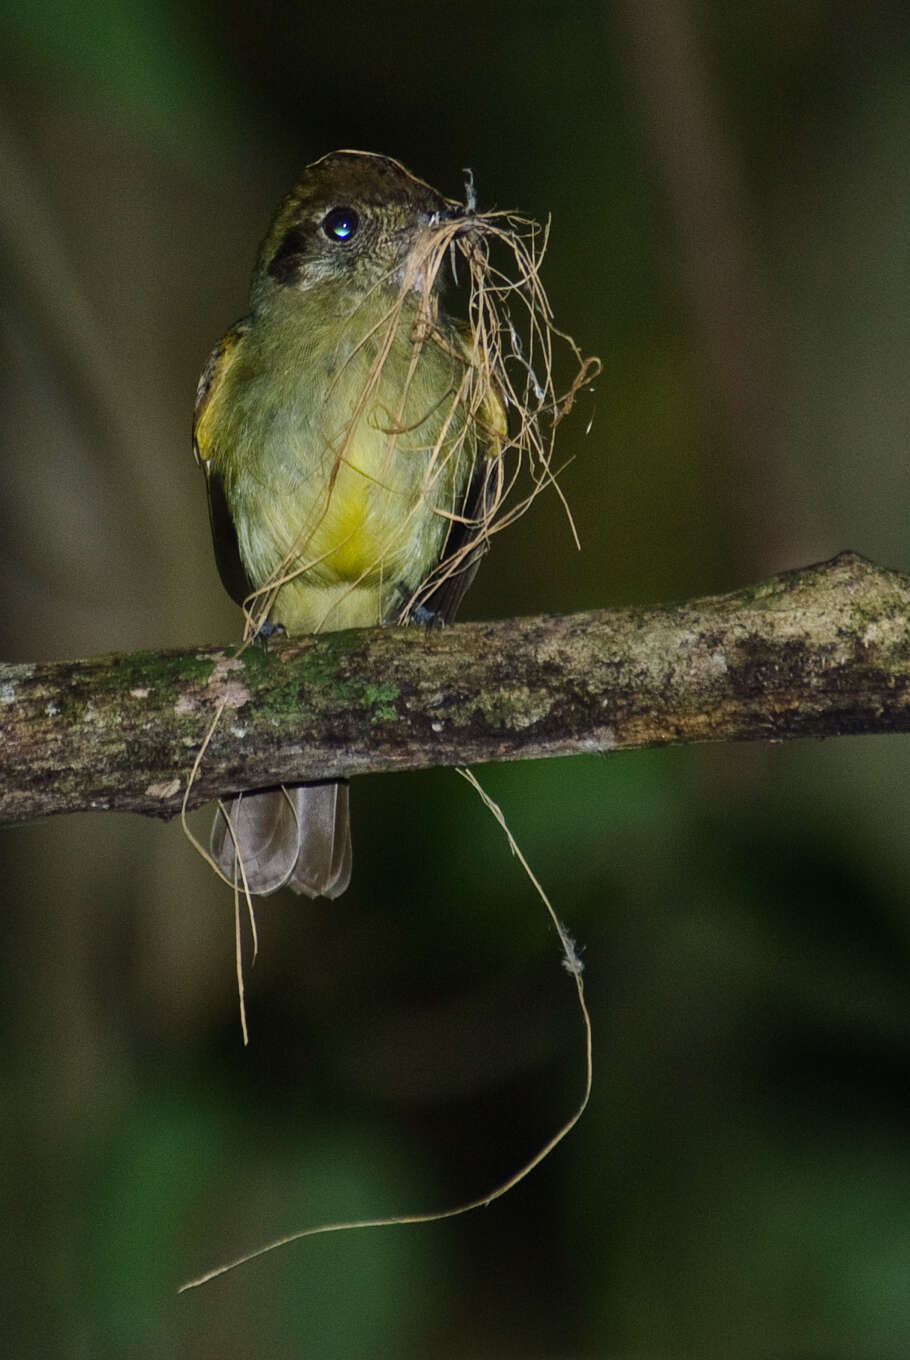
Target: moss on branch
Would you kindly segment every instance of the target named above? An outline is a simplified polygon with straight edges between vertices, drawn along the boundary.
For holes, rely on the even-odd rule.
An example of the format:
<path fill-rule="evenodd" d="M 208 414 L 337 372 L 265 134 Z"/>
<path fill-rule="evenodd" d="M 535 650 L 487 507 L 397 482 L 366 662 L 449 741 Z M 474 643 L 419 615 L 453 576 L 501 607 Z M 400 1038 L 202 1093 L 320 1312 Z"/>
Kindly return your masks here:
<path fill-rule="evenodd" d="M 123 809 L 167 817 L 179 811 L 196 754 L 221 709 L 188 803 L 191 807 L 232 791 L 294 780 L 704 741 L 771 740 L 910 731 L 910 576 L 882 569 L 851 552 L 829 562 L 783 574 L 742 590 L 676 605 L 450 626 L 444 629 L 376 629 L 281 640 L 262 648 L 202 647 L 189 652 L 119 655 L 81 661 L 0 666 L 0 820 L 15 821 L 82 809 Z"/>

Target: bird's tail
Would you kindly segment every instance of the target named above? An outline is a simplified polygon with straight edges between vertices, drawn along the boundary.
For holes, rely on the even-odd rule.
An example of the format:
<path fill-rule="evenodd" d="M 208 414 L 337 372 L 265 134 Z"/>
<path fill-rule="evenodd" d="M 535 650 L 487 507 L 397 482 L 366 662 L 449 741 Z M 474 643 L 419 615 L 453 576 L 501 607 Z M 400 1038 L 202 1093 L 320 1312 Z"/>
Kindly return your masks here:
<path fill-rule="evenodd" d="M 247 885 L 252 895 L 268 895 L 286 885 L 310 897 L 337 898 L 347 888 L 351 875 L 352 856 L 349 811 L 349 788 L 346 781 L 299 784 L 236 796 L 225 809 L 219 805 L 212 829 L 210 848 L 215 863 L 229 881 Z"/>

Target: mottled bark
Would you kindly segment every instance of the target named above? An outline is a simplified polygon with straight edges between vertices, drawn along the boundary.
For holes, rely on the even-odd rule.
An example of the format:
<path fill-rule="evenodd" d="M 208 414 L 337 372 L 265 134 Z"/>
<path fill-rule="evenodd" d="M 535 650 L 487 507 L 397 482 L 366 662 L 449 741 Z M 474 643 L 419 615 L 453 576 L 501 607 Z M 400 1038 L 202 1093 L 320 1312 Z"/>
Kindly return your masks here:
<path fill-rule="evenodd" d="M 111 656 L 88 661 L 0 666 L 0 819 L 14 821 L 68 811 L 117 808 L 169 817 L 180 809 L 195 757 L 220 711 L 187 802 L 190 807 L 232 791 L 303 779 L 704 741 L 764 740 L 910 731 L 910 579 L 846 552 L 829 563 L 787 573 L 739 591 L 672 606 L 456 625 L 442 629 L 377 629 L 281 640 L 268 648 L 205 647 L 189 652 Z"/>

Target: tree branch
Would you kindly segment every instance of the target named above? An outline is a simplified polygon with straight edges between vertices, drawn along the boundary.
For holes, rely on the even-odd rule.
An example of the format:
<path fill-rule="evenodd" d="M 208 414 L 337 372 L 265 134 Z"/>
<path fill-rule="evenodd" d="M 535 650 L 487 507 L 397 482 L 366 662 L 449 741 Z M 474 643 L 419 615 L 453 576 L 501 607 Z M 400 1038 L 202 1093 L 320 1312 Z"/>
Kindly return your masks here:
<path fill-rule="evenodd" d="M 187 803 L 193 807 L 228 792 L 302 779 L 705 741 L 764 740 L 910 731 L 910 576 L 878 568 L 855 553 L 843 553 L 829 563 L 783 574 L 753 587 L 676 606 L 449 626 L 444 629 L 374 629 L 281 640 L 265 651 L 258 646 L 116 656 L 77 662 L 0 666 L 0 820 L 14 821 L 76 810 L 123 809 L 168 817 L 180 810 L 192 765 L 220 710 Z"/>

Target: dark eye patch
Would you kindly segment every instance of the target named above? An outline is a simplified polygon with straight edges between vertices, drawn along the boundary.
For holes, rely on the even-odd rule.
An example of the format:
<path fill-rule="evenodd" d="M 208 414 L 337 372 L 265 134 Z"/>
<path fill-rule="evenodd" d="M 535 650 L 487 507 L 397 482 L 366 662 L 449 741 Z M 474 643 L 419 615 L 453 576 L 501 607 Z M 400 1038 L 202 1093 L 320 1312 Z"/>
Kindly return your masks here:
<path fill-rule="evenodd" d="M 297 271 L 300 258 L 304 254 L 305 244 L 305 234 L 298 228 L 291 228 L 285 235 L 268 265 L 268 273 L 282 285 L 291 281 Z"/>

